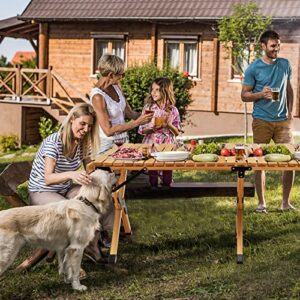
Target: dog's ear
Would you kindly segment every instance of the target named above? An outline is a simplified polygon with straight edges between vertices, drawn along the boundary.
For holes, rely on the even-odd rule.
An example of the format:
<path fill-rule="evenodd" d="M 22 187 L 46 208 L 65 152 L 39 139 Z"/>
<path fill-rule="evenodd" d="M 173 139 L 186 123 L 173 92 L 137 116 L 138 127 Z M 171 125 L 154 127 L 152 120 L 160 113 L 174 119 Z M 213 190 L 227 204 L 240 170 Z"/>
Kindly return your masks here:
<path fill-rule="evenodd" d="M 116 178 L 115 173 L 110 173 L 109 176 L 109 181 L 112 187 L 114 184 L 116 184 L 117 180 L 117 176 Z"/>
<path fill-rule="evenodd" d="M 70 219 L 74 220 L 78 220 L 80 219 L 80 215 L 79 215 L 78 211 L 72 208 L 68 208 L 67 211 L 67 217 Z"/>
<path fill-rule="evenodd" d="M 111 191 L 110 190 L 107 186 L 108 185 L 102 184 L 100 188 L 100 190 L 99 199 L 102 200 L 110 199 L 111 195 Z"/>

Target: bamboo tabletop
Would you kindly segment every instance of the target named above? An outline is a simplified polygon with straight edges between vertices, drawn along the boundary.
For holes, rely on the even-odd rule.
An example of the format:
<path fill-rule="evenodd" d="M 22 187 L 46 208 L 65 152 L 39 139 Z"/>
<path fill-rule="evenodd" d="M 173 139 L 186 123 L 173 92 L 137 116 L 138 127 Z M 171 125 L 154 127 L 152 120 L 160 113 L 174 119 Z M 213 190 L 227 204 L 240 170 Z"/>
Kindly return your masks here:
<path fill-rule="evenodd" d="M 189 159 L 182 161 L 164 161 L 166 162 L 158 161 L 152 157 L 146 159 L 136 160 L 123 160 L 111 157 L 119 148 L 115 145 L 113 148 L 95 158 L 96 159 L 87 165 L 88 171 L 98 167 L 109 167 L 114 170 L 139 170 L 145 168 L 149 170 L 197 170 L 202 171 L 209 170 L 214 171 L 231 170 L 232 167 L 250 167 L 254 170 L 266 170 L 275 171 L 300 170 L 300 162 L 297 160 L 292 160 L 288 162 L 265 162 L 264 156 L 256 157 L 248 157 L 238 160 L 237 160 L 235 156 L 227 156 L 229 157 L 219 156 L 218 162 L 196 162 L 189 158 Z M 158 152 L 159 151 L 172 151 L 176 146 L 172 144 L 163 144 L 161 145 L 155 145 Z M 142 150 L 145 144 L 131 144 L 130 143 L 122 145 L 122 147 L 131 148 Z M 290 145 L 289 149 L 292 149 L 293 145 Z"/>

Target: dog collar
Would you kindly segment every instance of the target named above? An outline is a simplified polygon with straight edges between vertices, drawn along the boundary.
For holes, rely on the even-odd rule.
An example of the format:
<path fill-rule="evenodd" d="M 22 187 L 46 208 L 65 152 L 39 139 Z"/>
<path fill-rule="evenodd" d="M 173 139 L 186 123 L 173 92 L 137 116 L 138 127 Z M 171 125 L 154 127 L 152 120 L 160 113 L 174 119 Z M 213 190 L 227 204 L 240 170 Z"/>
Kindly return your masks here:
<path fill-rule="evenodd" d="M 81 196 L 77 199 L 79 200 L 85 204 L 85 205 L 90 206 L 94 209 L 94 211 L 100 215 L 100 213 L 98 209 L 96 208 L 94 204 L 90 202 L 87 198 Z"/>

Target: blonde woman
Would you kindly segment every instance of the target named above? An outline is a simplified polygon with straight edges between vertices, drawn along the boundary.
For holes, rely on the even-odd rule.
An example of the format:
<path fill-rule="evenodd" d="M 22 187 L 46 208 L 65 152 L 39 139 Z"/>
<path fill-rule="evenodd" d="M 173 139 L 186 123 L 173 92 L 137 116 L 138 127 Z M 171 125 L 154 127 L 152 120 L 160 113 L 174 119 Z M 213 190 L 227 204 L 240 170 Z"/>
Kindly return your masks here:
<path fill-rule="evenodd" d="M 128 136 L 127 131 L 144 124 L 148 123 L 152 118 L 153 114 L 148 115 L 133 111 L 123 95 L 119 82 L 125 74 L 124 69 L 124 63 L 122 59 L 115 55 L 105 54 L 100 59 L 98 63 L 99 72 L 101 76 L 96 85 L 91 92 L 91 100 L 97 114 L 100 127 L 100 135 L 101 147 L 99 152 L 103 152 L 112 147 L 113 143 L 120 145 L 123 143 L 128 142 Z M 125 122 L 125 118 L 132 120 L 127 123 Z"/>
<path fill-rule="evenodd" d="M 48 136 L 42 143 L 35 157 L 30 175 L 28 187 L 31 205 L 43 205 L 73 198 L 78 192 L 81 185 L 89 184 L 91 181 L 91 177 L 85 170 L 81 169 L 82 164 L 86 165 L 90 160 L 99 147 L 99 133 L 96 113 L 91 105 L 86 103 L 82 103 L 75 106 L 69 113 L 65 119 L 59 131 Z M 93 256 L 94 260 L 101 260 L 101 254 L 97 245 L 99 238 L 99 232 L 96 232 L 95 238 L 86 249 L 89 256 Z M 34 254 L 20 265 L 18 269 L 24 269 L 31 266 L 33 262 L 46 255 L 47 250 L 39 249 Z M 81 280 L 86 276 L 85 272 L 81 269 Z"/>

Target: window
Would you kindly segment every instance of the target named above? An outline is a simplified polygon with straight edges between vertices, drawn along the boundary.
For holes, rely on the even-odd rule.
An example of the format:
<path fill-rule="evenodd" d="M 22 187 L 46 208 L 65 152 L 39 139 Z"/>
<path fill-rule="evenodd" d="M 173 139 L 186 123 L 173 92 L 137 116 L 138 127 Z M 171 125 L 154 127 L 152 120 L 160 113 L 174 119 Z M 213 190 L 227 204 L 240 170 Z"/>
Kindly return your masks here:
<path fill-rule="evenodd" d="M 198 37 L 190 38 L 188 36 L 184 36 L 185 39 L 181 38 L 182 39 L 176 38 L 175 36 L 171 38 L 169 37 L 165 37 L 165 60 L 169 63 L 171 67 L 176 68 L 181 72 L 188 72 L 190 76 L 196 77 L 200 77 L 199 74 L 199 67 L 198 60 L 199 54 Z"/>
<path fill-rule="evenodd" d="M 249 53 L 249 49 L 247 48 L 244 49 L 243 53 L 243 57 L 241 57 L 241 56 L 236 59 L 232 58 L 232 78 L 235 79 L 240 79 L 243 74 L 248 66 L 248 56 L 249 58 L 250 64 L 255 58 L 254 47 L 252 44 L 250 47 L 250 55 Z"/>
<path fill-rule="evenodd" d="M 123 59 L 125 63 L 126 59 L 126 35 L 124 34 L 110 34 L 92 33 L 94 53 L 93 58 L 93 73 L 97 73 L 96 72 L 98 68 L 98 62 L 101 56 L 107 53 L 116 55 Z"/>

